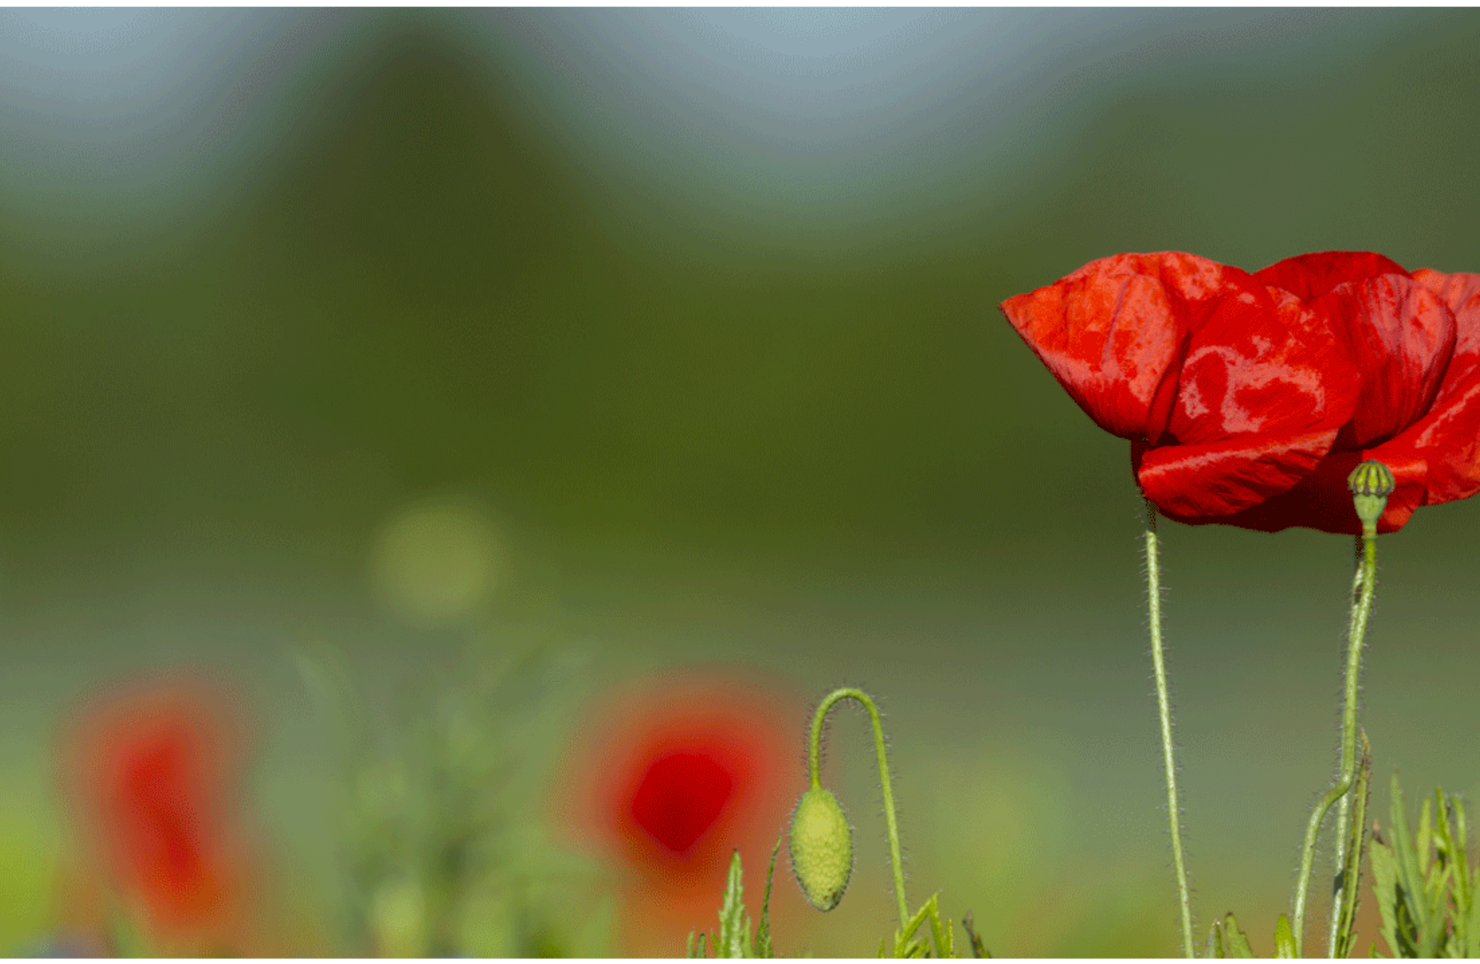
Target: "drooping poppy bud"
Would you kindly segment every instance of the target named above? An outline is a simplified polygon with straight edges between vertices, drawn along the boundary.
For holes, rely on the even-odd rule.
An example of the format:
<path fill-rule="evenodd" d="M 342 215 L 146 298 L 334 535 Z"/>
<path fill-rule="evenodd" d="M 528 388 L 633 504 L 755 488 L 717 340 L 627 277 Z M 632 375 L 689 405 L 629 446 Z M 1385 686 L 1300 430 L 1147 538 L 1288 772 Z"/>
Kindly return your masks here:
<path fill-rule="evenodd" d="M 853 859 L 852 832 L 842 808 L 832 792 L 819 786 L 814 786 L 800 797 L 791 824 L 789 849 L 794 874 L 807 900 L 819 911 L 828 911 L 839 905 L 850 878 Z"/>

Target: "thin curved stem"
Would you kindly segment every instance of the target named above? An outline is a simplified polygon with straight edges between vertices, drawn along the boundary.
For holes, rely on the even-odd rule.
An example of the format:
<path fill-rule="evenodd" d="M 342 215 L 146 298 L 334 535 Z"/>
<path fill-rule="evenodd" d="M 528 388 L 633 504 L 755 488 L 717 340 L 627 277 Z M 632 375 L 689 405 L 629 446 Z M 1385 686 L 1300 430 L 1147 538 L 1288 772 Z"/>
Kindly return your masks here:
<path fill-rule="evenodd" d="M 1354 782 L 1356 767 L 1358 701 L 1362 647 L 1375 590 L 1376 574 L 1376 530 L 1369 527 L 1362 537 L 1363 547 L 1361 569 L 1358 577 L 1361 587 L 1353 606 L 1350 622 L 1344 694 L 1342 741 L 1339 774 L 1335 783 L 1323 796 L 1310 816 L 1304 840 L 1293 914 L 1293 925 L 1297 956 L 1303 956 L 1304 921 L 1308 888 L 1320 826 L 1332 805 L 1347 794 Z"/>
<path fill-rule="evenodd" d="M 1166 777 L 1169 826 L 1178 891 L 1184 954 L 1189 958 L 1195 957 L 1192 928 L 1191 905 L 1181 838 L 1180 811 L 1176 779 L 1171 714 L 1161 632 L 1159 571 L 1156 526 L 1157 511 L 1154 504 L 1145 500 L 1145 527 L 1146 573 L 1148 586 L 1149 626 L 1157 692 L 1161 739 Z"/>
<path fill-rule="evenodd" d="M 844 699 L 853 699 L 865 707 L 871 719 L 879 771 L 893 875 L 893 880 L 901 927 L 910 919 L 904 886 L 901 850 L 881 718 L 876 705 L 869 695 L 860 689 L 844 686 L 828 694 L 817 707 L 810 732 L 808 763 L 811 789 L 820 788 L 820 742 L 825 717 L 834 704 Z"/>

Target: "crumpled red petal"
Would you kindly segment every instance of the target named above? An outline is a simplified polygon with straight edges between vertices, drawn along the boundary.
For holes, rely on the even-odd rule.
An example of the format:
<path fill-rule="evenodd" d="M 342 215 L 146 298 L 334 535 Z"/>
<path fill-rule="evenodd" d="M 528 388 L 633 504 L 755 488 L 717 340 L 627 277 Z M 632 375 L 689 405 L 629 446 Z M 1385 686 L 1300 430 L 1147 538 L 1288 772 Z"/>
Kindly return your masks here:
<path fill-rule="evenodd" d="M 1053 284 L 1002 302 L 1001 309 L 1023 338 L 1085 412 L 1105 430 L 1126 439 L 1158 438 L 1162 433 L 1175 395 L 1175 374 L 1181 360 L 1187 336 L 1214 298 L 1249 290 L 1248 274 L 1201 257 L 1175 252 L 1151 254 L 1122 254 L 1094 261 Z"/>
<path fill-rule="evenodd" d="M 1410 275 L 1401 265 L 1379 254 L 1367 252 L 1329 251 L 1301 255 L 1282 260 L 1254 273 L 1254 279 L 1263 284 L 1290 292 L 1305 302 L 1313 301 L 1342 284 L 1362 281 L 1385 274 L 1394 274 L 1406 278 Z"/>
<path fill-rule="evenodd" d="M 1191 338 L 1179 376 L 1179 391 L 1167 430 L 1178 443 L 1201 443 L 1254 433 L 1287 436 L 1338 428 L 1350 418 L 1357 406 L 1359 377 L 1336 340 L 1330 319 L 1276 288 L 1222 300 Z"/>
<path fill-rule="evenodd" d="M 1441 299 L 1454 314 L 1458 336 L 1442 384 L 1428 412 L 1397 437 L 1371 450 L 1368 456 L 1389 463 L 1405 460 L 1419 460 L 1427 465 L 1425 504 L 1436 504 L 1470 497 L 1480 491 L 1480 274 L 1446 274 L 1420 268 L 1413 273 L 1414 279 Z"/>
<path fill-rule="evenodd" d="M 1410 278 L 1390 274 L 1336 287 L 1313 304 L 1328 310 L 1346 336 L 1347 349 L 1361 374 L 1361 400 L 1353 417 L 1336 442 L 1338 449 L 1357 449 L 1391 438 L 1409 427 L 1430 408 L 1455 346 L 1456 328 L 1453 312 L 1437 294 Z"/>
<path fill-rule="evenodd" d="M 1417 507 L 1465 498 L 1480 492 L 1480 275 L 1406 270 L 1392 260 L 1370 252 L 1320 252 L 1280 261 L 1252 275 L 1183 253 L 1117 255 L 1091 263 L 1051 286 L 1005 301 L 1001 307 L 1020 334 L 1080 406 L 1103 428 L 1132 441 L 1132 463 L 1144 494 L 1167 516 L 1194 524 L 1220 523 L 1271 532 L 1297 525 L 1333 532 L 1359 533 L 1346 478 L 1362 459 L 1379 459 L 1393 471 L 1396 485 L 1377 527 L 1387 533 L 1402 527 Z"/>
<path fill-rule="evenodd" d="M 1181 521 L 1224 522 L 1226 517 L 1266 501 L 1296 485 L 1316 468 L 1338 434 L 1334 428 L 1325 431 L 1288 436 L 1249 434 L 1210 443 L 1154 447 L 1133 444 L 1132 462 L 1144 494 L 1165 514 Z"/>
<path fill-rule="evenodd" d="M 1168 513 L 1172 518 L 1191 524 L 1219 523 L 1272 533 L 1291 527 L 1305 527 L 1333 533 L 1360 534 L 1361 528 L 1347 483 L 1348 476 L 1364 458 L 1364 453 L 1333 451 L 1320 461 L 1313 470 L 1290 489 L 1246 510 L 1222 518 L 1186 517 Z M 1394 473 L 1397 484 L 1378 523 L 1378 532 L 1392 532 L 1402 527 L 1422 502 L 1423 494 L 1422 464 L 1402 463 L 1388 466 Z"/>

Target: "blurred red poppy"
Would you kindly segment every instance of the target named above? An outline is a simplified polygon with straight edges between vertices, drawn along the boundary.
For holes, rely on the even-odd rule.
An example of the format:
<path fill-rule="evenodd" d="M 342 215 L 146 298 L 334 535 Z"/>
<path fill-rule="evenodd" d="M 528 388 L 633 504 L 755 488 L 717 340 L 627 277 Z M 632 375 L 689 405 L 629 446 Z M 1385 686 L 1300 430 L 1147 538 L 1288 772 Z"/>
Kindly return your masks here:
<path fill-rule="evenodd" d="M 762 886 L 767 860 L 806 777 L 800 763 L 800 728 L 805 724 L 805 708 L 738 679 L 685 676 L 660 679 L 613 697 L 584 724 L 568 784 L 559 795 L 576 802 L 573 817 L 582 835 L 615 858 L 623 879 L 624 953 L 671 955 L 680 953 L 689 928 L 711 929 L 733 850 L 741 849 L 747 888 Z"/>
<path fill-rule="evenodd" d="M 1097 425 L 1132 442 L 1132 465 L 1143 493 L 1167 516 L 1191 524 L 1220 523 L 1267 531 L 1296 526 L 1353 534 L 1361 532 L 1345 480 L 1363 459 L 1380 459 L 1393 470 L 1398 484 L 1379 523 L 1379 532 L 1401 529 L 1416 508 L 1468 497 L 1480 489 L 1480 275 L 1407 270 L 1379 254 L 1331 251 L 1287 259 L 1253 274 L 1185 253 L 1119 254 L 1092 262 L 1050 286 L 1005 300 L 1000 308 L 1031 348 Z"/>
<path fill-rule="evenodd" d="M 82 823 L 90 856 L 111 893 L 139 907 L 153 937 L 164 948 L 214 954 L 231 948 L 230 930 L 239 922 L 245 896 L 244 853 L 235 835 L 233 813 L 242 733 L 224 695 L 193 681 L 153 682 L 130 690 L 116 691 L 88 705 L 74 722 L 67 745 L 65 780 Z"/>

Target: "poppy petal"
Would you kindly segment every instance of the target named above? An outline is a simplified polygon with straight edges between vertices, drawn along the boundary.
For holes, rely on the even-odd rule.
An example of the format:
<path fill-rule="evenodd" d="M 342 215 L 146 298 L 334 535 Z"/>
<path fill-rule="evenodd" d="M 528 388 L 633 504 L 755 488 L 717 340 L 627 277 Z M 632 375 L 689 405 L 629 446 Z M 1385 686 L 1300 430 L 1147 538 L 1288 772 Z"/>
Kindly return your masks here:
<path fill-rule="evenodd" d="M 1355 535 L 1361 532 L 1361 524 L 1356 514 L 1346 478 L 1365 456 L 1358 452 L 1332 451 L 1294 487 L 1246 510 L 1221 518 L 1192 518 L 1172 517 L 1192 524 L 1221 523 L 1259 531 L 1274 532 L 1293 527 L 1304 527 L 1327 532 Z M 1423 501 L 1423 465 L 1406 462 L 1388 466 L 1393 470 L 1397 484 L 1378 523 L 1379 533 L 1399 530 Z"/>
<path fill-rule="evenodd" d="M 1330 448 L 1337 434 L 1335 428 L 1323 431 L 1289 436 L 1253 434 L 1201 444 L 1154 447 L 1133 445 L 1133 463 L 1144 494 L 1168 516 L 1181 521 L 1226 522 L 1225 517 L 1254 506 L 1288 490 L 1313 471 Z"/>
<path fill-rule="evenodd" d="M 1126 439 L 1158 438 L 1162 433 L 1175 395 L 1175 376 L 1189 331 L 1201 320 L 1208 302 L 1223 295 L 1240 293 L 1249 287 L 1246 273 L 1191 254 L 1169 252 L 1154 254 L 1122 254 L 1094 261 L 1051 285 L 1004 301 L 1000 308 L 1027 343 L 1085 412 L 1104 429 Z"/>
<path fill-rule="evenodd" d="M 1348 421 L 1357 407 L 1360 378 L 1334 335 L 1330 318 L 1277 288 L 1222 299 L 1191 338 L 1179 376 L 1179 391 L 1167 431 L 1180 443 L 1206 443 L 1256 433 L 1278 437 L 1298 436 L 1338 428 Z"/>
<path fill-rule="evenodd" d="M 1376 253 L 1362 252 L 1332 251 L 1306 254 L 1285 259 L 1254 273 L 1254 279 L 1268 286 L 1280 288 L 1295 295 L 1305 302 L 1313 301 L 1340 285 L 1349 282 L 1360 282 L 1380 275 L 1393 274 L 1408 278 L 1409 273 L 1394 261 Z"/>
<path fill-rule="evenodd" d="M 1443 383 L 1428 412 L 1400 435 L 1370 451 L 1369 456 L 1390 463 L 1414 458 L 1427 463 L 1426 504 L 1436 504 L 1466 498 L 1480 491 L 1480 274 L 1444 274 L 1426 269 L 1415 270 L 1413 278 L 1441 299 L 1454 314 L 1457 330 L 1455 349 L 1443 376 Z"/>
<path fill-rule="evenodd" d="M 1437 294 L 1410 278 L 1386 274 L 1361 282 L 1344 284 L 1330 291 L 1314 304 L 1330 311 L 1339 332 L 1344 326 L 1349 349 L 1362 376 L 1360 401 L 1353 419 L 1338 438 L 1337 447 L 1351 451 L 1392 438 L 1422 417 L 1434 400 L 1457 341 L 1455 315 Z"/>

